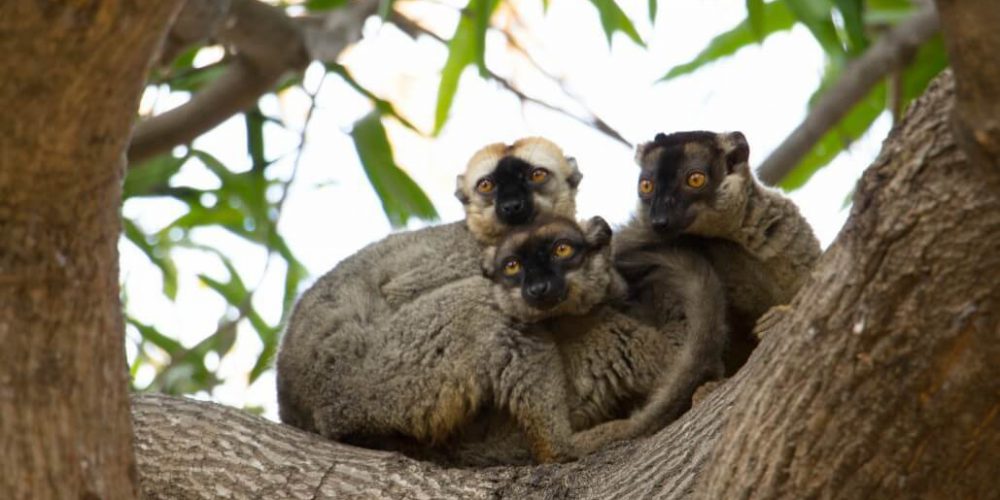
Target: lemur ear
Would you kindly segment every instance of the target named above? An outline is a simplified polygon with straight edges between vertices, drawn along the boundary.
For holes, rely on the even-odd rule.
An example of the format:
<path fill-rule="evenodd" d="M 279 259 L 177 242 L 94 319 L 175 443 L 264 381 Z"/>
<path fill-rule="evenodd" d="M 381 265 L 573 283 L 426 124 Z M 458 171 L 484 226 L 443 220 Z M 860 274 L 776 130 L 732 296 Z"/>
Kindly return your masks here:
<path fill-rule="evenodd" d="M 599 216 L 594 216 L 585 223 L 583 228 L 585 238 L 588 244 L 595 248 L 602 248 L 610 243 L 612 231 L 606 220 Z"/>
<path fill-rule="evenodd" d="M 464 205 L 469 203 L 469 198 L 467 194 L 464 189 L 464 175 L 459 174 L 456 179 L 456 189 L 454 194 L 459 201 Z"/>
<path fill-rule="evenodd" d="M 579 171 L 577 162 L 574 157 L 565 156 L 565 160 L 570 167 L 570 174 L 566 177 L 567 182 L 571 188 L 577 188 L 579 184 L 582 179 L 582 173 Z"/>
<path fill-rule="evenodd" d="M 727 169 L 727 173 L 733 173 L 738 165 L 747 163 L 749 155 L 749 147 L 745 137 L 741 132 L 735 131 L 723 135 L 722 145 L 725 153 Z"/>
<path fill-rule="evenodd" d="M 495 258 L 497 249 L 495 246 L 488 246 L 481 252 L 481 267 L 483 272 L 486 277 L 492 279 L 494 275 Z"/>

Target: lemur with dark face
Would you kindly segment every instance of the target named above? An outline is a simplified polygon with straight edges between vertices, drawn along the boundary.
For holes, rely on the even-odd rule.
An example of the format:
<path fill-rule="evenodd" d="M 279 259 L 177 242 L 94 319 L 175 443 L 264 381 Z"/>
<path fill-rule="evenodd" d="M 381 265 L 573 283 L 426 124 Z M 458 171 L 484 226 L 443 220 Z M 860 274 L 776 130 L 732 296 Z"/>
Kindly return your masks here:
<path fill-rule="evenodd" d="M 692 252 L 678 258 L 671 277 L 687 307 L 688 323 L 672 322 L 659 329 L 624 312 L 625 284 L 613 267 L 610 249 L 611 229 L 603 219 L 595 217 L 580 225 L 570 219 L 544 218 L 527 227 L 514 229 L 496 246 L 484 252 L 485 268 L 494 282 L 494 301 L 499 310 L 514 323 L 523 336 L 515 343 L 507 338 L 503 344 L 514 350 L 510 357 L 535 360 L 520 367 L 524 372 L 507 368 L 501 378 L 516 382 L 517 387 L 502 390 L 516 398 L 505 406 L 489 401 L 463 431 L 441 447 L 450 462 L 466 465 L 526 462 L 526 449 L 538 449 L 530 430 L 522 424 L 519 429 L 496 415 L 501 408 L 518 423 L 534 421 L 538 418 L 517 413 L 542 403 L 548 415 L 560 417 L 554 436 L 565 436 L 568 428 L 570 444 L 555 447 L 573 449 L 578 454 L 589 453 L 612 441 L 640 436 L 658 429 L 689 406 L 691 395 L 702 380 L 698 376 L 680 372 L 692 341 L 688 328 L 713 333 L 712 337 L 694 340 L 716 344 L 725 333 L 723 291 L 708 262 Z"/>
<path fill-rule="evenodd" d="M 693 248 L 707 256 L 724 283 L 737 344 L 742 344 L 742 352 L 734 352 L 727 364 L 730 371 L 742 364 L 753 345 L 749 333 L 756 321 L 773 306 L 787 303 L 806 280 L 820 254 L 820 248 L 811 228 L 792 201 L 775 191 L 761 186 L 753 177 L 748 164 L 749 148 L 745 138 L 740 132 L 722 133 L 698 131 L 656 135 L 654 140 L 637 147 L 636 160 L 641 168 L 638 184 L 639 202 L 635 218 L 619 231 L 616 243 L 616 261 L 619 269 L 632 285 L 650 270 L 649 260 L 666 249 L 682 246 Z"/>
<path fill-rule="evenodd" d="M 420 300 L 405 304 L 385 321 L 372 321 L 364 331 L 347 330 L 342 326 L 319 337 L 320 347 L 310 361 L 323 373 L 309 382 L 322 385 L 322 399 L 312 415 L 316 431 L 334 439 L 371 445 L 405 438 L 431 447 L 445 443 L 484 411 L 500 411 L 509 417 L 523 434 L 534 461 L 545 462 L 576 458 L 608 442 L 604 435 L 575 433 L 570 419 L 570 394 L 555 336 L 535 324 L 555 314 L 585 314 L 610 294 L 620 293 L 621 281 L 610 265 L 610 230 L 601 219 L 585 231 L 567 222 L 557 229 L 559 240 L 553 245 L 546 239 L 554 233 L 549 225 L 535 226 L 531 230 L 511 236 L 500 245 L 499 255 L 515 254 L 526 259 L 522 262 L 505 256 L 500 264 L 501 286 L 480 275 L 455 280 L 421 296 Z M 516 274 L 525 278 L 515 282 Z"/>
<path fill-rule="evenodd" d="M 438 349 L 432 340 L 424 345 L 420 339 L 445 330 L 509 332 L 508 326 L 500 317 L 490 316 L 491 321 L 463 317 L 490 295 L 491 283 L 483 277 L 481 266 L 483 245 L 494 244 L 507 229 L 529 222 L 539 215 L 574 216 L 576 187 L 581 177 L 573 161 L 567 159 L 556 145 L 542 138 L 525 138 L 510 145 L 496 144 L 485 147 L 472 157 L 456 193 L 466 206 L 467 220 L 393 235 L 360 250 L 318 280 L 298 301 L 285 331 L 277 360 L 278 409 L 283 422 L 333 438 L 341 438 L 353 433 L 394 431 L 428 440 L 441 440 L 470 408 L 466 403 L 476 396 L 452 380 L 438 387 L 437 407 L 425 402 L 408 408 L 407 388 L 443 382 L 429 369 L 425 378 L 411 371 L 394 377 L 393 366 L 406 367 L 413 357 L 423 356 L 427 363 L 456 356 L 454 344 Z M 369 429 L 351 427 L 359 422 L 344 403 L 364 396 L 374 384 L 383 384 L 382 411 L 395 421 L 383 421 Z M 506 207 L 498 212 L 493 208 L 498 199 Z M 455 321 L 450 323 L 448 311 L 454 309 Z M 418 408 L 425 412 L 422 417 L 414 414 Z"/>

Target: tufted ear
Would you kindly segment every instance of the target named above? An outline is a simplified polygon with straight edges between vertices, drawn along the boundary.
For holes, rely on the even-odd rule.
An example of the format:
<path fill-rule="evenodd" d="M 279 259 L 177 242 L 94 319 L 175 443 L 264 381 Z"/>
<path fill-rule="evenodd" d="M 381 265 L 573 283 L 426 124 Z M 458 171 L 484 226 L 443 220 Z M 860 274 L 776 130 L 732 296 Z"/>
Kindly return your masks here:
<path fill-rule="evenodd" d="M 486 277 L 492 279 L 494 275 L 495 258 L 497 249 L 496 246 L 488 246 L 483 249 L 481 256 L 481 267 L 483 272 Z"/>
<path fill-rule="evenodd" d="M 454 194 L 459 201 L 464 205 L 468 204 L 470 200 L 468 195 L 465 191 L 464 186 L 464 175 L 459 174 L 456 179 L 456 189 Z"/>
<path fill-rule="evenodd" d="M 607 246 L 610 242 L 612 234 L 612 230 L 606 220 L 599 216 L 595 216 L 585 222 L 582 228 L 584 232 L 584 236 L 588 244 L 593 248 L 598 249 Z"/>
<path fill-rule="evenodd" d="M 744 135 L 739 131 L 732 132 L 721 134 L 721 145 L 726 158 L 727 174 L 734 172 L 737 166 L 741 164 L 747 163 L 749 155 L 749 148 L 748 143 Z"/>
<path fill-rule="evenodd" d="M 582 179 L 582 173 L 579 171 L 577 162 L 574 157 L 565 156 L 565 160 L 570 167 L 570 174 L 566 177 L 567 182 L 571 188 L 577 188 L 579 184 Z"/>

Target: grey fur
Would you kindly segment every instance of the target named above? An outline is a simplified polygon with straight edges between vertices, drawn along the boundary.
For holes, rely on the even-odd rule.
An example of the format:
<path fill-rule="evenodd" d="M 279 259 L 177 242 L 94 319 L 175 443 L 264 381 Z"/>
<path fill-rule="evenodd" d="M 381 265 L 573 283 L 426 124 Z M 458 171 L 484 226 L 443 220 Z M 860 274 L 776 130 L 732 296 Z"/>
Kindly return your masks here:
<path fill-rule="evenodd" d="M 618 231 L 615 242 L 616 262 L 627 278 L 645 267 L 652 254 L 674 250 L 678 245 L 704 254 L 724 283 L 733 328 L 746 336 L 757 320 L 772 307 L 788 303 L 808 277 L 822 251 L 811 228 L 794 203 L 777 191 L 763 187 L 752 176 L 747 159 L 747 144 L 741 133 L 714 133 L 714 147 L 702 148 L 685 147 L 684 151 L 699 155 L 711 150 L 715 157 L 708 160 L 717 164 L 717 169 L 727 173 L 715 186 L 710 201 L 691 204 L 693 222 L 678 235 L 666 237 L 652 230 L 646 207 L 640 201 L 636 216 Z M 655 169 L 656 140 L 637 147 L 637 161 L 644 170 Z M 737 162 L 726 166 L 726 159 L 736 147 L 740 149 Z M 636 285 L 634 278 L 629 280 L 631 287 Z"/>

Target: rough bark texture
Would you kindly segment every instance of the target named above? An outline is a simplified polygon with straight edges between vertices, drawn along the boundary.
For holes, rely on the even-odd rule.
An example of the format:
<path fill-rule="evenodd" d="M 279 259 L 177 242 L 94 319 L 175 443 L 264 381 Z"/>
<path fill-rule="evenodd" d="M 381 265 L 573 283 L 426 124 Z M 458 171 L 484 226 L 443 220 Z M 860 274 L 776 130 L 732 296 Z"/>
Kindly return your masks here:
<path fill-rule="evenodd" d="M 997 55 L 1000 51 L 1000 7 L 996 0 L 937 0 L 950 63 L 954 70 L 958 95 L 956 107 L 960 144 L 976 159 L 989 162 L 1000 168 L 1000 92 L 1000 64 L 996 64 Z"/>
<path fill-rule="evenodd" d="M 743 369 L 675 423 L 650 438 L 611 447 L 573 464 L 473 470 L 444 469 L 391 454 L 340 445 L 224 407 L 158 396 L 144 396 L 133 399 L 143 492 L 152 498 L 283 497 L 448 498 L 499 497 L 590 498 L 995 498 L 1000 485 L 995 469 L 1000 460 L 1000 318 L 1000 172 L 986 164 L 970 162 L 954 140 L 948 118 L 955 94 L 948 74 L 933 85 L 886 142 L 883 153 L 859 183 L 851 219 L 808 283 L 766 335 Z"/>
<path fill-rule="evenodd" d="M 108 1 L 45 2 L 6 0 L 0 9 L 0 104 L 5 116 L 0 122 L 0 420 L 0 495 L 4 498 L 131 498 L 137 491 L 126 388 L 127 384 L 118 284 L 118 239 L 124 152 L 149 61 L 178 4 L 172 1 Z"/>

